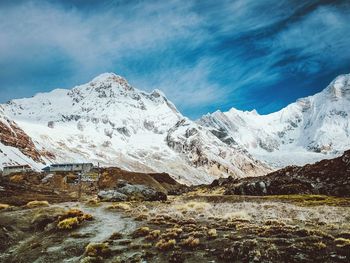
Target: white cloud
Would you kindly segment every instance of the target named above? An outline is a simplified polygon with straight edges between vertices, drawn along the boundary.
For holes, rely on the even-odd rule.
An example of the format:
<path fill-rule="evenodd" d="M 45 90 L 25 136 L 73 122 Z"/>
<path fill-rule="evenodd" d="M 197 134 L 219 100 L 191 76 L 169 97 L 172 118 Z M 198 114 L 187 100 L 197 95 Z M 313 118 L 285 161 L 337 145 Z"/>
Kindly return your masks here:
<path fill-rule="evenodd" d="M 139 53 L 143 53 L 153 49 L 167 48 L 168 44 L 173 41 L 178 41 L 191 37 L 192 44 L 196 45 L 196 39 L 193 39 L 193 29 L 198 27 L 201 22 L 199 17 L 187 9 L 191 7 L 187 4 L 179 5 L 179 1 L 171 1 L 156 6 L 143 4 L 133 5 L 131 10 L 125 10 L 113 9 L 93 14 L 85 14 L 76 9 L 67 9 L 59 6 L 46 3 L 38 3 L 26 2 L 20 5 L 0 10 L 0 57 L 1 61 L 12 60 L 29 61 L 41 56 L 48 57 L 55 52 L 59 52 L 65 55 L 75 63 L 78 70 L 105 67 L 112 64 L 115 60 Z M 199 32 L 201 39 L 205 36 Z"/>
<path fill-rule="evenodd" d="M 109 5 L 94 11 L 89 11 L 68 7 L 59 2 L 27 1 L 0 8 L 0 65 L 15 74 L 11 75 L 11 79 L 24 71 L 40 79 L 40 74 L 45 74 L 48 67 L 54 75 L 56 69 L 64 72 L 58 73 L 57 79 L 64 78 L 68 87 L 85 81 L 102 72 L 124 70 L 128 75 L 129 81 L 141 89 L 151 90 L 155 88 L 161 89 L 179 107 L 188 111 L 215 105 L 231 105 L 236 101 L 241 99 L 242 94 L 273 84 L 284 78 L 285 70 L 291 66 L 297 71 L 315 74 L 322 70 L 322 65 L 329 64 L 334 67 L 350 58 L 348 50 L 350 42 L 350 17 L 349 10 L 330 5 L 320 7 L 308 14 L 303 14 L 288 21 L 295 11 L 308 5 L 305 1 L 296 2 L 284 1 L 228 0 L 218 1 L 149 0 L 130 3 L 111 1 Z M 294 50 L 300 58 L 299 63 L 287 59 L 289 52 Z M 156 67 L 148 69 L 148 60 L 152 59 L 154 54 Z M 283 21 L 284 29 L 275 25 Z M 239 38 L 248 33 L 249 40 Z M 285 59 L 285 65 L 276 65 Z M 4 69 L 0 74 L 0 78 L 6 74 Z M 20 83 L 18 90 L 27 83 Z M 138 72 L 143 65 L 143 72 Z M 264 35 L 265 30 L 270 31 Z M 57 63 L 57 67 L 51 64 Z"/>
<path fill-rule="evenodd" d="M 155 76 L 151 78 L 146 77 L 146 78 L 137 79 L 133 82 L 139 87 L 143 86 L 150 90 L 150 89 L 157 88 L 165 92 L 168 98 L 172 100 L 180 108 L 184 108 L 188 110 L 193 110 L 198 107 L 210 104 L 219 104 L 225 102 L 228 98 L 224 95 L 228 92 L 224 88 L 216 84 L 210 77 L 211 70 L 215 61 L 207 58 L 199 61 L 193 66 L 176 67 L 169 69 L 165 69 L 161 71 Z"/>
<path fill-rule="evenodd" d="M 324 60 L 327 62 L 332 62 L 339 63 L 339 60 L 343 61 L 350 58 L 349 46 L 350 42 L 350 10 L 337 8 L 328 6 L 329 7 L 320 7 L 308 15 L 303 19 L 297 23 L 291 25 L 277 35 L 273 47 L 277 50 L 285 49 L 284 50 L 297 48 L 301 54 L 317 56 L 318 60 Z"/>

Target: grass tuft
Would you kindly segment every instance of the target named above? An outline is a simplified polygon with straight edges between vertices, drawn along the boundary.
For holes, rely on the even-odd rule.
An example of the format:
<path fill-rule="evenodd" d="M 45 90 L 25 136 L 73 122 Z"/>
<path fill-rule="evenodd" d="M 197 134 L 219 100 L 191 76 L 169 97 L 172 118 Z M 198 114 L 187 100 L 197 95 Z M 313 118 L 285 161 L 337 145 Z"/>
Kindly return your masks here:
<path fill-rule="evenodd" d="M 10 208 L 10 205 L 6 204 L 4 204 L 0 203 L 0 210 L 4 210 Z"/>
<path fill-rule="evenodd" d="M 208 238 L 210 239 L 214 239 L 218 236 L 217 231 L 216 229 L 209 229 L 207 233 Z"/>
<path fill-rule="evenodd" d="M 182 241 L 181 246 L 186 247 L 184 248 L 192 249 L 198 246 L 199 246 L 200 242 L 199 239 L 192 236 L 191 236 L 186 239 Z"/>
<path fill-rule="evenodd" d="M 110 247 L 109 249 L 108 243 L 91 243 L 87 245 L 85 249 L 85 254 L 88 256 L 93 257 L 97 257 L 101 256 L 102 257 L 107 257 L 111 252 Z"/>
<path fill-rule="evenodd" d="M 135 238 L 139 237 L 143 237 L 147 236 L 150 232 L 150 228 L 148 227 L 141 227 L 137 229 L 132 233 L 132 237 Z"/>
<path fill-rule="evenodd" d="M 58 222 L 57 227 L 62 230 L 69 230 L 74 229 L 78 227 L 80 223 L 77 217 L 73 217 L 71 218 L 67 218 L 62 220 Z"/>
<path fill-rule="evenodd" d="M 48 201 L 40 201 L 34 200 L 36 201 L 31 201 L 26 204 L 27 207 L 30 208 L 42 207 L 46 207 L 50 205 L 49 204 Z"/>
<path fill-rule="evenodd" d="M 131 211 L 131 208 L 129 204 L 125 203 L 114 203 L 112 204 L 108 206 L 107 205 L 107 209 L 112 210 L 118 210 L 127 211 L 125 212 Z"/>
<path fill-rule="evenodd" d="M 177 240 L 173 239 L 168 240 L 162 239 L 160 241 L 156 243 L 155 247 L 159 250 L 164 251 L 169 250 L 175 247 L 176 243 L 176 241 Z"/>

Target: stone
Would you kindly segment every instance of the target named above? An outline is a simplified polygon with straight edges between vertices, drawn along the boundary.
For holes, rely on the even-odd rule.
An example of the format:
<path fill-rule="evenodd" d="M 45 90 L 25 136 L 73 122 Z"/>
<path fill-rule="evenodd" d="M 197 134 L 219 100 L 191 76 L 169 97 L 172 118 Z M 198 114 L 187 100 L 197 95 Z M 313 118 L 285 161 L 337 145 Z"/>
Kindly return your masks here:
<path fill-rule="evenodd" d="M 103 190 L 98 192 L 98 198 L 102 201 L 114 202 L 121 201 L 126 201 L 128 198 L 128 196 L 115 190 Z"/>

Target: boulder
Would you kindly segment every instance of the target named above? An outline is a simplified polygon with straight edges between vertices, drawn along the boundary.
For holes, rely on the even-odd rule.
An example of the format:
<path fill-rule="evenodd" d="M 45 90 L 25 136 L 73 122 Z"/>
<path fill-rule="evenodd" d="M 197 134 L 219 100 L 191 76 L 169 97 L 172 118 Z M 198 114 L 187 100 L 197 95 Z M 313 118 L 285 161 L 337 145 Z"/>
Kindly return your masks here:
<path fill-rule="evenodd" d="M 98 197 L 101 201 L 114 202 L 122 201 L 126 201 L 128 200 L 128 196 L 115 190 L 103 190 L 98 192 Z"/>
<path fill-rule="evenodd" d="M 134 185 L 130 184 L 125 181 L 119 183 L 115 189 L 99 191 L 98 196 L 102 201 L 128 201 L 133 200 L 156 201 L 163 201 L 167 200 L 167 195 L 162 192 L 154 190 L 154 189 L 144 185 Z"/>

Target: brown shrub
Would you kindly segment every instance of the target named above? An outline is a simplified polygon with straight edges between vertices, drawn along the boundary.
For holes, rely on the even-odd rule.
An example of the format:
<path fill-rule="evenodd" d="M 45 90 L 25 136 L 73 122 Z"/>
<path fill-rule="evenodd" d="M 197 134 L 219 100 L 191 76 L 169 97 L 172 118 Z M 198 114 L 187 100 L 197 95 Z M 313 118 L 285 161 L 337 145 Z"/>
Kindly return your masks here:
<path fill-rule="evenodd" d="M 10 207 L 10 205 L 6 204 L 4 204 L 0 203 L 0 210 L 2 210 L 6 209 Z"/>
<path fill-rule="evenodd" d="M 182 241 L 181 246 L 186 247 L 184 248 L 192 249 L 198 246 L 199 246 L 200 242 L 198 238 L 195 238 L 191 236 L 186 239 Z"/>
<path fill-rule="evenodd" d="M 85 249 L 85 254 L 92 257 L 97 257 L 99 256 L 104 257 L 108 256 L 111 252 L 111 251 L 107 243 L 89 243 Z"/>
<path fill-rule="evenodd" d="M 24 180 L 24 176 L 19 174 L 17 174 L 10 177 L 10 182 L 15 183 L 22 183 Z"/>
<path fill-rule="evenodd" d="M 46 207 L 50 205 L 49 204 L 48 201 L 40 201 L 34 200 L 36 201 L 31 201 L 26 204 L 27 207 L 30 208 L 42 207 Z"/>
<path fill-rule="evenodd" d="M 58 217 L 58 221 L 59 221 L 57 225 L 58 229 L 65 230 L 69 230 L 77 228 L 81 223 L 85 221 L 89 221 L 93 220 L 93 216 L 92 215 L 83 213 L 81 210 L 77 209 L 69 209 L 63 214 Z"/>
<path fill-rule="evenodd" d="M 67 218 L 62 220 L 58 222 L 57 227 L 62 230 L 69 230 L 74 229 L 78 227 L 80 223 L 77 217 L 73 217 L 71 218 Z"/>
<path fill-rule="evenodd" d="M 132 237 L 135 238 L 139 237 L 143 237 L 147 236 L 150 232 L 150 228 L 148 227 L 141 227 L 137 229 L 132 233 Z"/>
<path fill-rule="evenodd" d="M 150 232 L 149 235 L 146 236 L 146 239 L 149 240 L 157 240 L 155 239 L 159 238 L 161 231 L 159 230 L 154 230 Z"/>
<path fill-rule="evenodd" d="M 163 251 L 169 250 L 175 247 L 176 244 L 176 240 L 172 239 L 168 240 L 162 239 L 160 241 L 156 243 L 155 247 L 160 250 Z"/>

